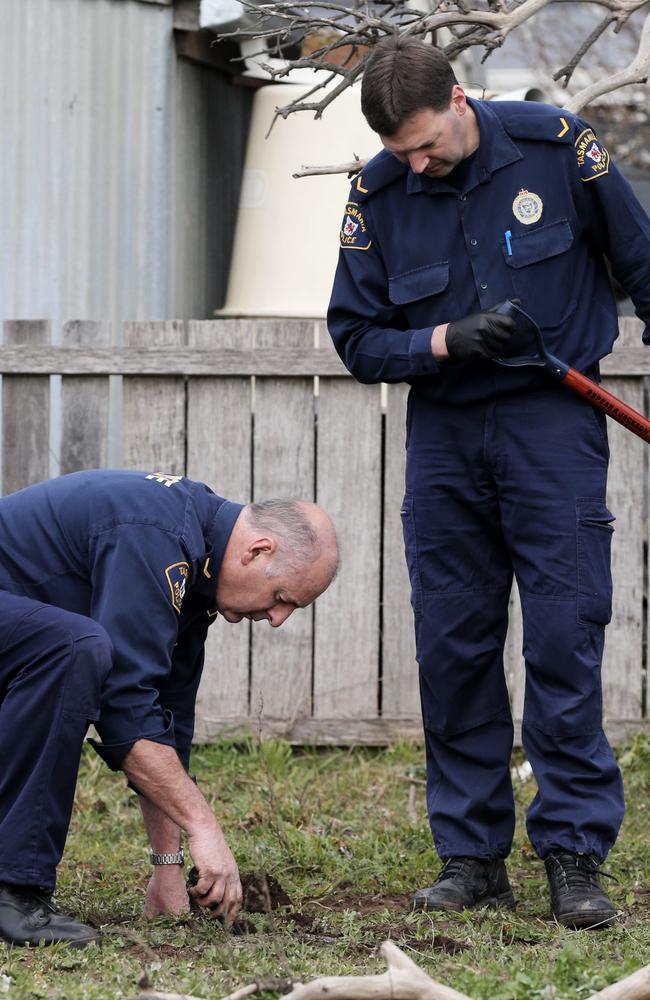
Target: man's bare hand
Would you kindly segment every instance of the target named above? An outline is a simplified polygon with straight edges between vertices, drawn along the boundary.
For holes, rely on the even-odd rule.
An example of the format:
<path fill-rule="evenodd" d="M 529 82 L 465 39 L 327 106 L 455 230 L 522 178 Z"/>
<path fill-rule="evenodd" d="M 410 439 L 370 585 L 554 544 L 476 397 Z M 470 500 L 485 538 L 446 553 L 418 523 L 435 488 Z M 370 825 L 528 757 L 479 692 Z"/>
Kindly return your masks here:
<path fill-rule="evenodd" d="M 179 915 L 189 911 L 189 898 L 185 883 L 182 866 L 157 866 L 148 884 L 144 912 L 144 916 L 149 919 L 166 914 L 174 914 Z"/>
<path fill-rule="evenodd" d="M 199 874 L 197 884 L 189 890 L 190 895 L 200 906 L 209 908 L 211 915 L 223 918 L 227 926 L 233 923 L 242 905 L 242 889 L 237 865 L 219 827 L 215 826 L 209 829 L 189 833 L 188 844 L 192 859 Z"/>
<path fill-rule="evenodd" d="M 179 843 L 179 830 L 186 830 L 191 857 L 201 876 L 191 895 L 199 905 L 210 908 L 212 915 L 223 918 L 228 925 L 233 922 L 242 904 L 242 890 L 237 866 L 217 820 L 209 805 L 200 791 L 184 770 L 174 748 L 143 739 L 136 742 L 122 762 L 122 768 L 143 797 L 156 808 L 152 811 L 145 806 L 143 814 L 147 823 L 153 848 L 158 852 L 176 850 Z M 170 822 L 166 823 L 159 813 L 163 814 Z"/>

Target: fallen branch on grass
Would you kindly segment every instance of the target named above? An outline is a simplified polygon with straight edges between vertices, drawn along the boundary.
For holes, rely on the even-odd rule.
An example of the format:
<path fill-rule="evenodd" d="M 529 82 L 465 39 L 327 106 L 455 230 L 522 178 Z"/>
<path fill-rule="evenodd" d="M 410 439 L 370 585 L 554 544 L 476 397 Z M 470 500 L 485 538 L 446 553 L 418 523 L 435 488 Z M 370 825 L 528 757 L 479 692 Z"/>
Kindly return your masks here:
<path fill-rule="evenodd" d="M 329 1000 L 472 1000 L 465 995 L 434 981 L 392 942 L 386 941 L 380 948 L 388 966 L 386 974 L 370 976 L 323 977 L 304 985 L 299 985 L 287 995 L 286 1000 L 318 1000 L 325 997 Z M 650 964 L 634 973 L 591 996 L 587 1000 L 650 1000 Z M 234 996 L 223 1000 L 235 1000 Z"/>
<path fill-rule="evenodd" d="M 326 997 L 330 1000 L 471 1000 L 467 996 L 434 981 L 391 941 L 385 941 L 380 950 L 388 966 L 385 974 L 366 976 L 322 977 L 307 984 L 298 986 L 287 996 L 287 1000 L 315 1000 Z"/>
<path fill-rule="evenodd" d="M 607 987 L 588 998 L 588 1000 L 650 1000 L 650 965 L 647 965 L 626 978 Z"/>
<path fill-rule="evenodd" d="M 241 1000 L 260 992 L 269 991 L 286 992 L 286 1000 L 355 1000 L 472 1000 L 467 995 L 434 981 L 391 941 L 385 941 L 380 950 L 387 964 L 387 972 L 377 975 L 357 976 L 322 977 L 304 985 L 286 979 L 255 982 L 226 996 L 221 1000 Z M 593 995 L 586 1000 L 650 1000 L 650 964 Z M 193 996 L 147 990 L 127 1000 L 202 1000 Z"/>

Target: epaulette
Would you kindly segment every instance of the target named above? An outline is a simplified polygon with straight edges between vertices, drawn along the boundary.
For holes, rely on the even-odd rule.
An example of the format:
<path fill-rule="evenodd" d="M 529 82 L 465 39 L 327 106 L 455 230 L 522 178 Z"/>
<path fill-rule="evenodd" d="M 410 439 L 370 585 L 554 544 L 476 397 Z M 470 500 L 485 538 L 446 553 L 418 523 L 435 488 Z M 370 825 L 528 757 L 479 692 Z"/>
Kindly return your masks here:
<path fill-rule="evenodd" d="M 490 101 L 489 106 L 497 114 L 506 132 L 514 138 L 557 142 L 571 145 L 575 141 L 575 116 L 564 109 L 550 105 L 536 102 L 512 102 Z"/>
<path fill-rule="evenodd" d="M 352 181 L 350 200 L 357 202 L 366 200 L 379 190 L 391 183 L 400 176 L 406 174 L 409 166 L 400 162 L 395 156 L 384 149 L 371 159 L 359 174 L 354 177 Z"/>

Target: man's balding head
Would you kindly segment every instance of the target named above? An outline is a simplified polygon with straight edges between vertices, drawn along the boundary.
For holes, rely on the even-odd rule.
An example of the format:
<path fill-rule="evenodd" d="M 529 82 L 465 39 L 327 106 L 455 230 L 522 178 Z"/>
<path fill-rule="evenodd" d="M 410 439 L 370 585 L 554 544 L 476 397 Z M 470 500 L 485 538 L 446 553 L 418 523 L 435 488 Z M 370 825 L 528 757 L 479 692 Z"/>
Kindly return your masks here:
<path fill-rule="evenodd" d="M 282 624 L 295 608 L 308 606 L 328 587 L 336 575 L 339 557 L 336 533 L 329 515 L 315 503 L 289 498 L 275 498 L 245 506 L 234 527 L 224 555 L 216 592 L 217 607 L 228 621 L 236 622 L 246 617 L 256 620 L 266 619 L 274 626 Z"/>

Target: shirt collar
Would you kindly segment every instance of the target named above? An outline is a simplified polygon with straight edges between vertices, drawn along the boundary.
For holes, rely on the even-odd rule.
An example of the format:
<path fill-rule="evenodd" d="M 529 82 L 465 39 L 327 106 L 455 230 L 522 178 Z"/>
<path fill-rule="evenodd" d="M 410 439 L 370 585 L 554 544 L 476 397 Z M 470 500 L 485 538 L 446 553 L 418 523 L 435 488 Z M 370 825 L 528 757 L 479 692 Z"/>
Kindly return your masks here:
<path fill-rule="evenodd" d="M 221 565 L 227 544 L 235 524 L 242 510 L 244 505 L 227 500 L 223 500 L 220 504 L 214 517 L 208 528 L 206 540 L 207 544 L 206 552 L 202 559 L 197 579 L 193 589 L 207 596 L 214 597 Z"/>
<path fill-rule="evenodd" d="M 478 101 L 468 97 L 467 101 L 476 115 L 480 133 L 478 152 L 475 166 L 467 178 L 461 193 L 466 193 L 481 183 L 487 182 L 495 171 L 516 161 L 523 158 L 523 155 L 504 129 L 499 118 L 486 101 Z M 423 192 L 430 194 L 445 194 L 452 193 L 458 195 L 458 189 L 445 182 L 444 178 L 432 178 L 422 174 L 415 174 L 409 169 L 407 177 L 407 190 L 409 194 Z"/>

